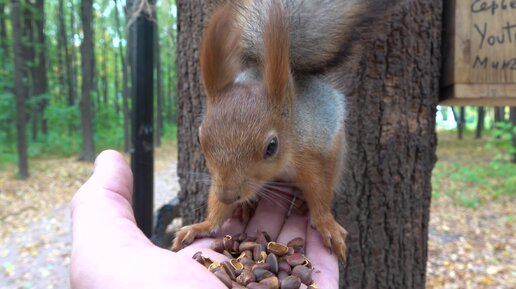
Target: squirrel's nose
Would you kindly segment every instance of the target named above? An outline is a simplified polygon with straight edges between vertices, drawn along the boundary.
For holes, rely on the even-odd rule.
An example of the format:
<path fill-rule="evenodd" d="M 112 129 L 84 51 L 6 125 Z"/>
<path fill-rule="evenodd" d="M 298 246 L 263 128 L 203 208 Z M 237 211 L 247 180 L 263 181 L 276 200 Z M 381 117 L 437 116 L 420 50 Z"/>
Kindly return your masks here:
<path fill-rule="evenodd" d="M 233 203 L 239 199 L 240 199 L 240 196 L 238 192 L 234 191 L 218 191 L 217 194 L 217 199 L 221 202 L 228 205 Z"/>

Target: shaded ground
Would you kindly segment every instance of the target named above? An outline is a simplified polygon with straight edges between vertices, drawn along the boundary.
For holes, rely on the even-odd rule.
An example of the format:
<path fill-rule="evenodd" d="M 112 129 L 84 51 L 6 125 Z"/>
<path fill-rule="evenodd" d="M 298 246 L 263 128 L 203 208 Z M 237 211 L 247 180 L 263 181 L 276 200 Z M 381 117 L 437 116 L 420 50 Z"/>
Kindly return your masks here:
<path fill-rule="evenodd" d="M 42 160 L 31 161 L 31 179 L 27 182 L 15 180 L 11 170 L 0 171 L 0 289 L 35 288 L 47 288 L 64 289 L 69 288 L 69 268 L 71 243 L 70 228 L 71 224 L 68 204 L 74 193 L 90 175 L 92 167 L 91 163 L 78 162 L 73 158 Z M 176 168 L 175 163 L 176 156 L 175 145 L 166 142 L 162 148 L 156 149 L 155 178 L 155 208 L 159 208 L 163 204 L 169 201 L 177 192 L 178 185 L 175 172 Z"/>
<path fill-rule="evenodd" d="M 427 288 L 516 288 L 516 265 L 514 259 L 516 251 L 515 209 L 513 193 L 495 193 L 511 190 L 516 174 L 511 166 L 487 165 L 492 158 L 492 152 L 484 150 L 484 141 L 465 141 L 458 144 L 453 135 L 439 134 L 438 162 L 433 177 L 434 189 L 431 212 L 427 280 Z M 30 181 L 24 182 L 13 180 L 13 173 L 7 170 L 0 172 L 0 289 L 26 288 L 68 288 L 68 275 L 70 240 L 69 232 L 70 226 L 68 203 L 72 195 L 91 173 L 91 164 L 78 162 L 70 158 L 66 159 L 31 161 L 32 177 Z M 166 144 L 156 151 L 156 207 L 168 201 L 178 189 L 175 175 L 175 147 L 170 144 Z M 474 175 L 471 168 L 483 166 L 487 170 L 502 170 L 494 175 Z"/>

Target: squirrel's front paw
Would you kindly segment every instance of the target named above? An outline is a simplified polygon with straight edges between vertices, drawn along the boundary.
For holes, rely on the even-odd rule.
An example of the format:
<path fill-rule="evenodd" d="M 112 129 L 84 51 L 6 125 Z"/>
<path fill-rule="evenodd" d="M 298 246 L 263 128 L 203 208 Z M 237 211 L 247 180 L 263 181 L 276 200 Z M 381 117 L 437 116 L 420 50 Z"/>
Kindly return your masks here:
<path fill-rule="evenodd" d="M 319 231 L 323 239 L 324 245 L 329 248 L 332 253 L 335 252 L 341 261 L 345 262 L 346 258 L 346 252 L 347 248 L 345 242 L 347 234 L 347 231 L 335 221 L 334 217 L 330 214 L 327 214 L 311 220 L 312 226 Z"/>
<path fill-rule="evenodd" d="M 172 245 L 171 250 L 178 251 L 188 245 L 192 243 L 195 239 L 195 238 L 209 235 L 212 226 L 208 222 L 204 222 L 182 227 L 177 233 Z"/>

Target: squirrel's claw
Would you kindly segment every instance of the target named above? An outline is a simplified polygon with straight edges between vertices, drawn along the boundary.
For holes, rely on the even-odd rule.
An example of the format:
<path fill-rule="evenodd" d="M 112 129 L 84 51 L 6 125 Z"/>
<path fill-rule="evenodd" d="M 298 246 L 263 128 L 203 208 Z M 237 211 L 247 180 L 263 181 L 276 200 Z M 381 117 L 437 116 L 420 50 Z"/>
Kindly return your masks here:
<path fill-rule="evenodd" d="M 317 230 L 318 230 L 322 237 L 324 246 L 328 248 L 331 254 L 336 253 L 338 258 L 341 262 L 345 263 L 346 259 L 346 253 L 347 249 L 345 241 L 347 236 L 347 231 L 341 226 L 337 223 L 331 214 L 321 217 L 316 220 L 312 220 L 312 226 Z"/>
<path fill-rule="evenodd" d="M 182 227 L 177 233 L 172 245 L 171 250 L 176 252 L 180 250 L 186 246 L 190 245 L 197 237 L 209 235 L 210 229 L 212 226 L 205 222 L 200 223 Z"/>

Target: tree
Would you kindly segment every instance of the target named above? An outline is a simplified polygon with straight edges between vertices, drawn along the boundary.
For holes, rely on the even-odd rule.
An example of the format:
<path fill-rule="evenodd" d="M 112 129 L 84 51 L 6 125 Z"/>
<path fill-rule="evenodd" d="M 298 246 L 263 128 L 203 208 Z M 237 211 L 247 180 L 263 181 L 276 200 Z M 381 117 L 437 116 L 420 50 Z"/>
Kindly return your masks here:
<path fill-rule="evenodd" d="M 9 58 L 9 51 L 10 53 L 9 46 L 7 32 L 6 16 L 5 11 L 5 3 L 2 1 L 0 1 L 0 48 L 2 52 L 3 58 Z"/>
<path fill-rule="evenodd" d="M 16 111 L 17 144 L 18 150 L 18 161 L 19 177 L 22 179 L 26 179 L 29 175 L 28 168 L 27 149 L 26 126 L 26 110 L 25 103 L 28 96 L 28 88 L 24 79 L 27 75 L 23 53 L 25 49 L 22 43 L 23 33 L 24 29 L 22 20 L 23 16 L 22 7 L 18 0 L 11 0 L 11 8 L 13 36 L 14 69 L 15 79 Z"/>
<path fill-rule="evenodd" d="M 69 38 L 66 27 L 64 3 L 64 0 L 59 0 L 58 5 L 58 44 L 59 54 L 58 59 L 60 59 L 60 63 L 64 64 L 64 70 L 61 69 L 61 73 L 60 78 L 63 87 L 66 87 L 67 97 L 67 104 L 70 106 L 74 105 L 77 98 L 76 93 L 75 81 L 73 65 L 73 57 L 70 51 L 69 46 Z M 71 11 L 72 16 L 74 11 Z M 72 51 L 74 49 L 72 45 Z M 73 28 L 72 31 L 73 34 Z"/>
<path fill-rule="evenodd" d="M 453 106 L 452 108 L 451 106 L 454 117 L 454 118 L 457 124 L 458 140 L 463 139 L 463 135 L 465 126 L 465 108 L 464 106 L 460 106 L 459 110 L 459 114 L 457 116 L 457 113 Z"/>
<path fill-rule="evenodd" d="M 164 107 L 163 82 L 161 62 L 160 51 L 159 34 L 157 13 L 154 11 L 154 18 L 155 16 L 154 25 L 154 63 L 155 63 L 154 67 L 156 72 L 155 75 L 156 107 L 155 126 L 155 146 L 159 147 L 161 144 L 161 137 L 163 133 L 164 121 L 163 117 Z"/>
<path fill-rule="evenodd" d="M 93 46 L 93 34 L 92 23 L 93 19 L 92 12 L 92 0 L 81 0 L 81 18 L 83 30 L 83 39 L 81 47 L 82 81 L 80 107 L 83 144 L 83 149 L 80 158 L 82 160 L 94 161 L 95 155 L 95 150 L 93 136 L 93 131 L 91 105 L 91 94 L 93 90 L 93 65 L 94 61 Z"/>
<path fill-rule="evenodd" d="M 376 38 L 370 40 L 362 46 L 353 47 L 360 65 L 345 61 L 327 72 L 327 79 L 348 96 L 347 141 L 348 148 L 347 167 L 342 173 L 342 181 L 335 198 L 334 207 L 336 218 L 348 231 L 348 262 L 341 269 L 341 288 L 425 288 L 428 229 L 431 190 L 431 171 L 436 160 L 435 153 L 436 144 L 435 117 L 439 91 L 440 51 L 442 0 L 404 0 L 393 12 L 386 24 L 374 27 Z M 177 58 L 178 80 L 178 171 L 181 189 L 179 193 L 183 223 L 188 224 L 203 219 L 208 185 L 195 177 L 207 171 L 197 141 L 197 133 L 200 114 L 205 101 L 197 60 L 197 52 L 204 22 L 214 1 L 193 1 L 183 0 L 178 2 L 178 51 Z"/>
<path fill-rule="evenodd" d="M 485 113 L 485 109 L 483 106 L 479 106 L 477 112 L 477 125 L 476 129 L 475 138 L 478 139 L 482 138 L 482 132 L 484 128 Z"/>
<path fill-rule="evenodd" d="M 501 106 L 503 107 L 494 107 L 494 122 L 496 123 L 500 122 L 504 122 L 505 120 L 505 107 Z"/>
<path fill-rule="evenodd" d="M 124 151 L 129 153 L 130 145 L 130 134 L 129 125 L 130 117 L 129 108 L 130 88 L 129 65 L 130 61 L 126 61 L 126 59 L 131 59 L 130 56 L 131 47 L 130 42 L 132 28 L 131 26 L 126 29 L 126 43 L 125 57 L 122 45 L 119 45 L 119 52 L 121 60 L 122 70 L 122 82 L 123 86 L 122 101 L 122 107 L 124 122 Z M 117 36 L 122 40 L 122 34 L 120 28 L 120 21 L 118 9 L 118 5 L 117 0 L 114 0 L 115 6 L 115 24 L 117 32 Z M 127 20 L 129 14 L 129 10 L 131 9 L 133 1 L 129 0 L 126 3 L 125 15 Z"/>
<path fill-rule="evenodd" d="M 48 103 L 47 96 L 47 92 L 48 84 L 46 62 L 47 62 L 45 36 L 44 30 L 45 16 L 45 0 L 37 0 L 34 4 L 30 4 L 33 6 L 33 11 L 31 14 L 33 29 L 32 41 L 33 49 L 33 64 L 31 68 L 32 80 L 33 89 L 32 87 L 33 98 L 36 98 L 32 111 L 32 138 L 36 140 L 40 124 L 43 134 L 47 134 L 47 123 L 44 115 L 44 111 Z"/>

